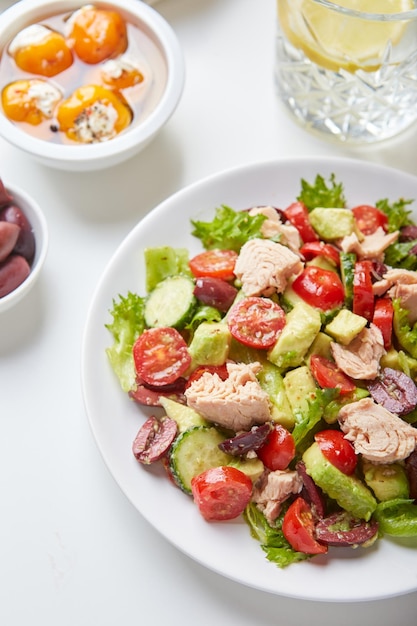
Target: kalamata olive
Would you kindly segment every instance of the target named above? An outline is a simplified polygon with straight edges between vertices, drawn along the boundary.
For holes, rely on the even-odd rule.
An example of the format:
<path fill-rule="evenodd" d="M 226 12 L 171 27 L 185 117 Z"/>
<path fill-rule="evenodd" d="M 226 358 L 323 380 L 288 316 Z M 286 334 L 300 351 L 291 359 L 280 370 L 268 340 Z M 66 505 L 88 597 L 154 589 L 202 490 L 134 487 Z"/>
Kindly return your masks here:
<path fill-rule="evenodd" d="M 409 456 L 405 461 L 405 468 L 409 484 L 409 493 L 410 497 L 417 503 L 417 449 L 415 449 Z"/>
<path fill-rule="evenodd" d="M 378 378 L 368 383 L 368 389 L 374 401 L 381 405 L 389 411 L 399 416 L 405 415 L 412 411 L 417 405 L 417 388 L 412 379 L 403 372 L 389 368 L 384 368 Z"/>
<path fill-rule="evenodd" d="M 402 242 L 409 242 L 417 239 L 417 226 L 415 225 L 408 225 L 401 228 L 399 234 L 399 241 Z"/>
<path fill-rule="evenodd" d="M 0 207 L 5 206 L 13 202 L 13 198 L 10 195 L 5 188 L 3 183 L 0 178 Z"/>
<path fill-rule="evenodd" d="M 4 261 L 11 253 L 15 247 L 21 229 L 15 224 L 3 221 L 0 221 L 0 262 Z"/>
<path fill-rule="evenodd" d="M 162 396 L 171 398 L 180 403 L 185 403 L 185 399 L 184 392 L 187 380 L 181 377 L 171 384 L 158 387 L 145 384 L 143 381 L 138 380 L 137 383 L 136 388 L 129 391 L 130 398 L 139 404 L 149 406 L 161 406 L 160 397 Z"/>
<path fill-rule="evenodd" d="M 12 254 L 7 257 L 7 259 L 0 263 L 0 297 L 4 297 L 10 293 L 15 289 L 26 279 L 30 272 L 30 267 L 26 259 L 19 255 Z"/>
<path fill-rule="evenodd" d="M 231 284 L 221 279 L 210 277 L 201 277 L 196 279 L 194 294 L 198 300 L 204 304 L 217 308 L 220 312 L 226 312 L 232 304 L 236 296 L 238 290 Z"/>
<path fill-rule="evenodd" d="M 233 456 L 241 456 L 250 451 L 259 449 L 265 442 L 272 428 L 272 423 L 266 423 L 259 426 L 254 426 L 250 431 L 241 433 L 232 438 L 226 440 L 217 445 L 224 452 Z"/>
<path fill-rule="evenodd" d="M 333 546 L 351 546 L 363 544 L 373 539 L 378 534 L 378 523 L 373 520 L 366 522 L 365 520 L 353 518 L 350 514 L 345 511 L 340 511 L 322 519 L 316 524 L 315 533 L 317 541 L 326 545 Z"/>
<path fill-rule="evenodd" d="M 304 462 L 299 461 L 296 466 L 296 470 L 301 477 L 303 482 L 303 486 L 301 495 L 311 506 L 313 514 L 318 518 L 322 518 L 325 516 L 326 508 L 325 498 L 321 489 L 316 484 L 311 477 L 307 474 Z"/>
<path fill-rule="evenodd" d="M 383 262 L 374 260 L 372 263 L 371 275 L 371 279 L 373 283 L 379 281 L 383 278 L 383 276 L 387 271 L 387 267 Z"/>
<path fill-rule="evenodd" d="M 177 425 L 175 421 L 167 417 L 158 420 L 155 416 L 151 416 L 144 423 L 136 436 L 132 446 L 132 450 L 135 457 L 141 464 L 151 464 L 161 459 L 168 451 L 177 433 Z"/>
<path fill-rule="evenodd" d="M 33 261 L 35 253 L 35 239 L 31 224 L 22 210 L 14 204 L 13 204 L 4 208 L 0 212 L 0 222 L 2 221 L 14 224 L 20 227 L 20 232 L 14 250 L 15 253 L 25 257 L 30 265 Z"/>

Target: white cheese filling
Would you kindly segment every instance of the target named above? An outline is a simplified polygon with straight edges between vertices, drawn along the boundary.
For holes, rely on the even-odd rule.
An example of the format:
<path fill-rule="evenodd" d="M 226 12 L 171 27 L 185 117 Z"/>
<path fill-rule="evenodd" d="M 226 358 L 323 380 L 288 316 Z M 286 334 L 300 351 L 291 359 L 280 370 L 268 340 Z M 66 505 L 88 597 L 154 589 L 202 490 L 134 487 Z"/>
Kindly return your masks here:
<path fill-rule="evenodd" d="M 42 80 L 32 80 L 27 93 L 30 99 L 34 101 L 38 110 L 40 110 L 45 117 L 50 118 L 52 117 L 56 105 L 61 100 L 62 94 L 56 87 Z"/>
<path fill-rule="evenodd" d="M 25 28 L 16 35 L 9 46 L 9 53 L 13 56 L 20 50 L 29 46 L 38 44 L 45 40 L 51 33 L 50 29 L 40 24 L 34 24 Z"/>
<path fill-rule="evenodd" d="M 107 105 L 98 100 L 92 105 L 84 110 L 76 119 L 74 125 L 76 134 L 79 141 L 83 143 L 93 143 L 105 141 L 112 138 L 115 134 L 115 126 L 118 116 L 117 112 L 111 103 Z"/>
<path fill-rule="evenodd" d="M 123 71 L 128 72 L 136 71 L 141 72 L 139 65 L 136 60 L 131 57 L 127 55 L 123 55 L 116 59 L 112 59 L 105 62 L 102 67 L 102 73 L 107 77 L 111 79 L 118 79 L 122 75 Z"/>

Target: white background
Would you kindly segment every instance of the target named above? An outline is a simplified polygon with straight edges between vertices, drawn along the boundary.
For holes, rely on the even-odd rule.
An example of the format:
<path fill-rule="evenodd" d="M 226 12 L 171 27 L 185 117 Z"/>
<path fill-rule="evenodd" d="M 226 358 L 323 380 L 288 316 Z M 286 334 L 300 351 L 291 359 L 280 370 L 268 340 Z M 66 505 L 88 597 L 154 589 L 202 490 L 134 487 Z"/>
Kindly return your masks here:
<path fill-rule="evenodd" d="M 177 110 L 163 131 L 143 153 L 114 169 L 88 174 L 67 173 L 47 168 L 0 140 L 0 178 L 23 188 L 37 199 L 46 214 L 50 231 L 50 248 L 43 275 L 29 297 L 0 318 L 0 624 L 6 626 L 110 626 L 127 624 L 253 626 L 343 625 L 416 626 L 417 594 L 376 602 L 356 604 L 327 604 L 292 600 L 248 589 L 205 569 L 169 545 L 133 508 L 109 474 L 92 438 L 84 408 L 80 383 L 80 355 L 82 334 L 89 303 L 100 275 L 118 245 L 141 218 L 162 200 L 197 179 L 237 165 L 289 156 L 306 155 L 346 156 L 390 165 L 417 175 L 416 128 L 385 146 L 355 150 L 322 141 L 295 125 L 278 104 L 273 87 L 273 55 L 275 20 L 275 0 L 161 0 L 155 6 L 174 29 L 183 47 L 187 69 L 185 92 Z M 0 11 L 12 3 L 0 1 Z"/>

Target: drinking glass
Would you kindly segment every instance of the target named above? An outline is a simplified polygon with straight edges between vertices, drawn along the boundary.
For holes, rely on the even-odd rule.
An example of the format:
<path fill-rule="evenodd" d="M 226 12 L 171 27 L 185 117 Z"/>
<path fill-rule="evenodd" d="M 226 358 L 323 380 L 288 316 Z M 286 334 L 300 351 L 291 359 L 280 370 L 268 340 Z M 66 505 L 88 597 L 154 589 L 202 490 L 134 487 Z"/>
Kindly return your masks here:
<path fill-rule="evenodd" d="M 278 26 L 276 45 L 275 80 L 278 96 L 299 122 L 311 130 L 343 142 L 367 144 L 391 138 L 407 128 L 417 120 L 417 0 L 341 0 L 334 2 L 323 0 L 277 0 Z"/>

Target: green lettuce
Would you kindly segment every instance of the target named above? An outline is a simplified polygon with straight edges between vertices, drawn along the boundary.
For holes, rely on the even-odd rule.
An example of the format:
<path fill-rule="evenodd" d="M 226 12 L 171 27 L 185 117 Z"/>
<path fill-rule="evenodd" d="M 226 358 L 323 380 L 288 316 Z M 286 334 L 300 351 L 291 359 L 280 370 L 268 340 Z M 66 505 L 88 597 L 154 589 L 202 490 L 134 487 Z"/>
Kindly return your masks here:
<path fill-rule="evenodd" d="M 143 331 L 145 327 L 144 316 L 144 305 L 145 299 L 128 291 L 128 295 L 124 297 L 119 295 L 119 301 L 113 300 L 113 307 L 110 312 L 113 318 L 113 322 L 104 326 L 109 330 L 113 337 L 113 345 L 105 350 L 113 370 L 118 378 L 122 388 L 126 393 L 135 387 L 135 371 L 132 351 L 133 345 L 137 338 Z"/>
<path fill-rule="evenodd" d="M 257 507 L 254 503 L 250 503 L 245 510 L 243 516 L 250 528 L 251 536 L 260 542 L 261 547 L 265 553 L 268 560 L 276 564 L 278 567 L 283 568 L 293 563 L 305 560 L 311 557 L 308 555 L 294 550 L 284 536 L 282 530 L 282 524 L 285 507 L 276 521 L 274 527 L 270 526 L 264 515 Z"/>
<path fill-rule="evenodd" d="M 388 216 L 388 232 L 394 232 L 407 225 L 412 225 L 413 223 L 412 219 L 410 218 L 411 210 L 407 210 L 407 205 L 411 204 L 413 200 L 405 200 L 401 198 L 398 201 L 391 203 L 386 199 L 382 199 L 376 202 L 375 206 Z"/>
<path fill-rule="evenodd" d="M 312 400 L 308 400 L 308 410 L 303 412 L 299 411 L 295 411 L 296 422 L 292 434 L 297 450 L 302 453 L 312 442 L 314 434 L 318 427 L 322 426 L 321 421 L 324 415 L 325 407 L 339 395 L 339 390 L 336 388 L 332 389 L 328 388 L 322 389 L 316 388 L 315 396 Z"/>
<path fill-rule="evenodd" d="M 382 536 L 385 534 L 400 537 L 417 537 L 417 505 L 413 504 L 413 500 L 403 499 L 395 499 L 379 503 L 373 515 L 378 522 L 379 526 L 379 532 Z"/>
<path fill-rule="evenodd" d="M 215 217 L 209 222 L 194 220 L 190 220 L 193 227 L 192 235 L 200 239 L 205 249 L 229 249 L 239 252 L 244 243 L 253 238 L 262 238 L 261 227 L 266 218 L 264 215 L 259 214 L 251 217 L 247 211 L 236 211 L 225 205 L 216 209 Z"/>
<path fill-rule="evenodd" d="M 394 313 L 393 326 L 396 337 L 401 347 L 415 359 L 417 359 L 417 322 L 411 327 L 408 317 L 408 311 L 402 308 L 399 299 L 395 299 L 393 302 Z"/>
<path fill-rule="evenodd" d="M 303 202 L 309 211 L 317 207 L 326 208 L 345 208 L 346 202 L 342 183 L 337 183 L 334 174 L 331 174 L 328 185 L 323 176 L 317 175 L 313 184 L 308 183 L 305 179 L 301 179 L 301 191 L 296 200 Z"/>
<path fill-rule="evenodd" d="M 384 262 L 388 265 L 393 267 L 406 269 L 409 270 L 417 270 L 417 256 L 409 251 L 417 246 L 417 239 L 409 242 L 397 242 L 390 245 L 385 252 Z"/>

